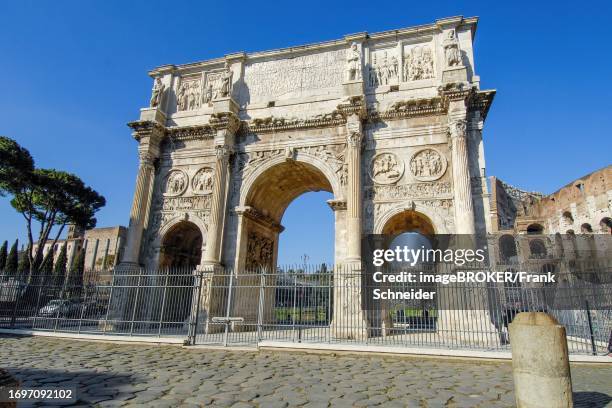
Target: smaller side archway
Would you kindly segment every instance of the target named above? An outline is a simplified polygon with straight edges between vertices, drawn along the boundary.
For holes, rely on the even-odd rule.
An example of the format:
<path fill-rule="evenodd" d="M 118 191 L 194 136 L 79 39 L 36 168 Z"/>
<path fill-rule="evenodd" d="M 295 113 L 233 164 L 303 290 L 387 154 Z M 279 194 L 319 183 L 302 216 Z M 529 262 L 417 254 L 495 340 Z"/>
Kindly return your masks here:
<path fill-rule="evenodd" d="M 159 266 L 160 269 L 183 270 L 191 270 L 196 268 L 200 263 L 202 255 L 202 251 L 203 235 L 197 225 L 189 221 L 182 220 L 171 226 L 161 239 Z"/>
<path fill-rule="evenodd" d="M 537 259 L 541 259 L 546 258 L 547 254 L 547 250 L 545 245 L 543 241 L 540 239 L 534 239 L 529 241 L 530 257 L 530 258 Z"/>
<path fill-rule="evenodd" d="M 389 218 L 385 223 L 382 229 L 381 233 L 385 235 L 396 236 L 402 233 L 410 232 L 415 233 L 419 233 L 427 237 L 431 237 L 435 234 L 433 224 L 427 216 L 419 212 L 411 210 L 404 210 L 404 211 L 397 213 Z"/>

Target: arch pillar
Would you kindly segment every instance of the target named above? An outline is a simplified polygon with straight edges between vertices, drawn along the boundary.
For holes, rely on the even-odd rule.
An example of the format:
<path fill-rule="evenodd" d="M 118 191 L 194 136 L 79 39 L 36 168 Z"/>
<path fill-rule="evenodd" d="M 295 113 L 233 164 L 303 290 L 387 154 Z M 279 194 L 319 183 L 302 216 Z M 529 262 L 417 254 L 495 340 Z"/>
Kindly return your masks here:
<path fill-rule="evenodd" d="M 362 205 L 361 154 L 363 138 L 363 125 L 361 120 L 364 112 L 364 107 L 357 105 L 358 110 L 351 112 L 347 115 L 346 129 L 347 133 L 347 144 L 346 157 L 348 169 L 346 203 L 346 255 L 344 263 L 336 266 L 334 273 L 334 312 L 331 327 L 332 336 L 337 338 L 356 339 L 364 339 L 370 335 L 370 323 L 363 307 L 365 299 L 363 291 L 361 242 L 362 238 L 362 224 L 363 220 Z"/>
<path fill-rule="evenodd" d="M 213 188 L 211 200 L 211 210 L 207 240 L 207 245 L 201 268 L 207 270 L 212 271 L 219 270 L 221 265 L 221 255 L 224 228 L 227 211 L 229 172 L 229 157 L 233 150 L 235 134 L 241 124 L 234 111 L 236 108 L 235 104 L 230 104 L 230 111 L 214 113 L 210 120 L 211 126 L 215 129 L 216 133 L 214 141 L 215 147 L 215 162 Z M 215 110 L 220 109 L 215 105 Z"/>
<path fill-rule="evenodd" d="M 164 127 L 157 121 L 139 121 L 128 124 L 134 129 L 134 137 L 139 143 L 138 151 L 139 155 L 139 164 L 134 195 L 130 215 L 126 244 L 121 263 L 122 269 L 129 270 L 139 266 L 139 258 L 144 229 L 148 218 L 153 192 L 153 187 L 155 176 L 155 162 L 160 156 L 160 143 L 164 136 Z M 158 121 L 163 123 L 165 118 Z"/>

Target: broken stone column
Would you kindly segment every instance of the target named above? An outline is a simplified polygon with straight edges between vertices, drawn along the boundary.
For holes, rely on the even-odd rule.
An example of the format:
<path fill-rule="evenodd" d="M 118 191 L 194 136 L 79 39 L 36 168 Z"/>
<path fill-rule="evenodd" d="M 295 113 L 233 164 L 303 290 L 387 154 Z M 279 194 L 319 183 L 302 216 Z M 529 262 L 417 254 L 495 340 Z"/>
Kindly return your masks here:
<path fill-rule="evenodd" d="M 555 318 L 545 313 L 539 312 L 526 312 L 517 314 L 509 328 L 512 351 L 512 360 L 516 402 L 517 407 L 524 408 L 573 407 L 572 388 L 565 328 L 557 322 Z"/>

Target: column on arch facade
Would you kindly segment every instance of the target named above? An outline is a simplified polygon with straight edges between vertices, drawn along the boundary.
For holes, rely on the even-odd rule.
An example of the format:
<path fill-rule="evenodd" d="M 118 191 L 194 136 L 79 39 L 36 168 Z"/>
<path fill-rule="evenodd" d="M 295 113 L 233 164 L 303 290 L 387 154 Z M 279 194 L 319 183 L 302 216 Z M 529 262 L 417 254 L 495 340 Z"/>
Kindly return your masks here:
<path fill-rule="evenodd" d="M 347 148 L 346 157 L 348 169 L 347 186 L 346 194 L 347 198 L 347 211 L 346 215 L 347 229 L 347 236 L 348 240 L 346 262 L 351 263 L 357 263 L 361 261 L 361 244 L 362 222 L 362 197 L 361 193 L 362 189 L 361 172 L 361 150 L 363 138 L 361 119 L 356 115 L 351 115 L 348 120 L 347 127 Z"/>
<path fill-rule="evenodd" d="M 363 291 L 361 256 L 362 220 L 362 208 L 361 153 L 363 138 L 363 132 L 360 112 L 350 112 L 347 116 L 347 121 L 346 125 L 347 137 L 346 157 L 348 172 L 346 191 L 346 254 L 342 263 L 335 266 L 334 275 L 334 306 L 331 324 L 331 333 L 334 338 L 355 339 L 363 339 L 368 337 L 369 329 L 367 315 L 363 309 L 362 297 Z"/>
<path fill-rule="evenodd" d="M 159 158 L 160 150 L 160 143 L 164 136 L 164 130 L 162 126 L 152 122 L 136 122 L 129 124 L 134 130 L 134 136 L 139 142 L 139 165 L 134 196 L 130 215 L 130 219 L 125 248 L 122 259 L 123 266 L 138 266 L 143 232 L 146 226 L 149 211 L 153 192 L 153 186 L 155 179 L 155 161 Z"/>
<path fill-rule="evenodd" d="M 453 194 L 455 214 L 455 234 L 462 235 L 460 241 L 462 246 L 467 245 L 476 246 L 481 242 L 476 235 L 475 218 L 470 169 L 470 161 L 469 149 L 474 147 L 469 145 L 468 131 L 473 125 L 472 114 L 469 110 L 470 102 L 475 93 L 471 90 L 463 90 L 452 89 L 447 92 L 443 92 L 442 96 L 448 100 L 448 135 L 450 139 L 452 168 Z M 494 325 L 489 312 L 489 302 L 486 287 L 477 285 L 472 288 L 450 287 L 443 286 L 438 291 L 440 301 L 437 324 L 438 334 L 449 339 L 465 342 L 477 346 L 490 346 L 496 344 L 501 340 L 499 331 Z M 458 265 L 456 269 L 462 268 Z"/>
<path fill-rule="evenodd" d="M 453 182 L 454 200 L 456 227 L 456 234 L 467 234 L 471 235 L 475 233 L 474 212 L 469 169 L 468 147 L 466 134 L 467 124 L 465 117 L 453 118 L 449 118 L 449 132 L 451 139 Z"/>
<path fill-rule="evenodd" d="M 215 271 L 221 268 L 223 236 L 225 222 L 227 215 L 228 189 L 230 165 L 229 158 L 234 149 L 235 135 L 240 125 L 240 121 L 235 113 L 231 111 L 226 111 L 213 114 L 210 120 L 210 124 L 216 132 L 214 142 L 215 160 L 213 186 L 211 201 L 211 209 L 206 240 L 206 250 L 203 254 L 199 269 Z"/>

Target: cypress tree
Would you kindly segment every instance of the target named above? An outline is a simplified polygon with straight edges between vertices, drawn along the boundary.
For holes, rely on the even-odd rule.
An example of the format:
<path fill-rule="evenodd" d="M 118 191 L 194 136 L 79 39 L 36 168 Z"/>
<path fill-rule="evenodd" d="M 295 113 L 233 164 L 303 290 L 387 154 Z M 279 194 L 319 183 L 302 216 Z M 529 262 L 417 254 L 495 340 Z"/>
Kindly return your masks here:
<path fill-rule="evenodd" d="M 1 273 L 4 269 L 6 264 L 7 258 L 8 243 L 9 242 L 5 241 L 4 242 L 0 248 L 0 271 Z"/>
<path fill-rule="evenodd" d="M 18 240 L 16 240 L 12 246 L 9 252 L 6 263 L 5 268 L 5 272 L 9 275 L 16 275 L 18 270 Z"/>
<path fill-rule="evenodd" d="M 68 290 L 74 295 L 78 295 L 83 284 L 83 279 L 85 259 L 85 253 L 84 249 L 80 249 L 75 257 L 74 257 L 69 275 L 68 276 Z"/>
<path fill-rule="evenodd" d="M 67 245 L 68 244 L 64 243 L 61 248 L 60 252 L 54 266 L 53 272 L 54 280 L 54 284 L 58 286 L 63 285 L 65 278 L 66 274 L 67 258 Z"/>
<path fill-rule="evenodd" d="M 27 279 L 30 273 L 30 262 L 29 255 L 28 255 L 31 251 L 31 249 L 29 245 L 28 246 L 20 255 L 19 263 L 17 268 L 18 274 L 22 279 Z"/>
<path fill-rule="evenodd" d="M 53 272 L 53 258 L 54 258 L 53 254 L 50 254 L 49 256 L 41 267 L 40 269 L 40 273 L 47 276 L 52 274 Z"/>

